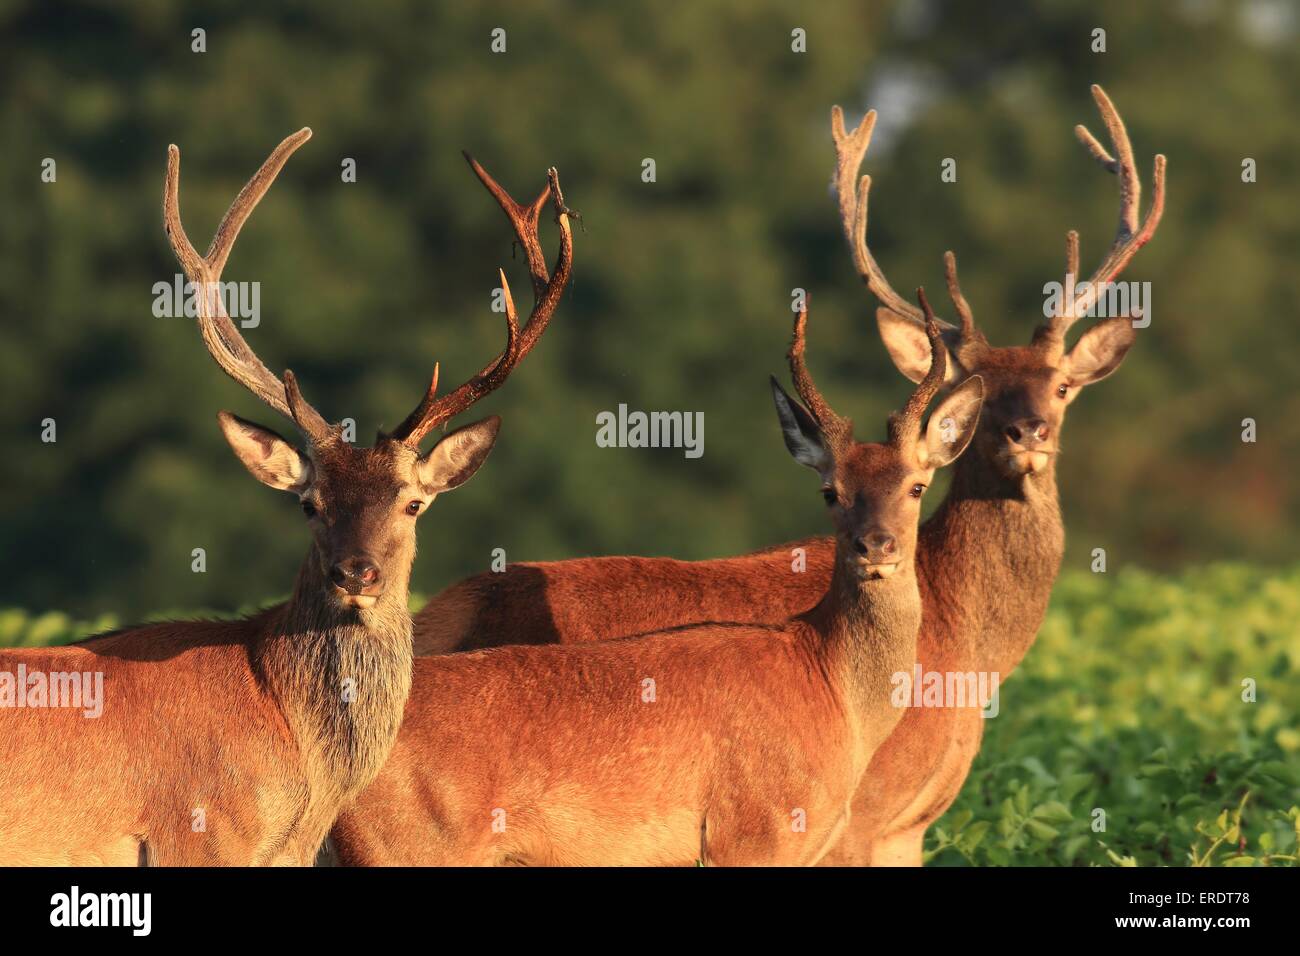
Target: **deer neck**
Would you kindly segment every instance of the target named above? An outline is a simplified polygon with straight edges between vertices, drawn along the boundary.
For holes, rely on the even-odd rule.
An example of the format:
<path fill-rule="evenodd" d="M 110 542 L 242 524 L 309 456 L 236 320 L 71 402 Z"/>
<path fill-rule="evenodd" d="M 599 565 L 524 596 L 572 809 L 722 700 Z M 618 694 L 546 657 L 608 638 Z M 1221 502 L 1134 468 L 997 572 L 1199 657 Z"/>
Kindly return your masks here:
<path fill-rule="evenodd" d="M 913 562 L 907 562 L 888 578 L 866 581 L 859 576 L 845 546 L 838 544 L 830 589 L 821 603 L 810 613 L 810 623 L 822 639 L 818 652 L 827 673 L 837 678 L 854 721 L 862 753 L 867 759 L 896 723 L 901 713 L 890 701 L 894 675 L 911 672 L 916 656 L 916 642 L 921 620 L 921 602 Z"/>
<path fill-rule="evenodd" d="M 396 738 L 412 678 L 412 636 L 406 581 L 389 586 L 374 606 L 364 611 L 339 607 L 315 556 L 310 553 L 298 573 L 293 595 L 278 616 L 271 620 L 254 651 L 254 661 L 281 710 L 300 751 L 310 779 L 313 799 L 323 799 L 327 804 L 351 797 L 375 778 Z"/>
<path fill-rule="evenodd" d="M 1014 479 L 1005 478 L 982 454 L 968 453 L 958 460 L 949 494 L 937 511 L 922 525 L 918 545 L 918 575 L 925 605 L 933 616 L 923 631 L 922 649 L 927 667 L 975 667 L 1005 676 L 1014 669 L 1033 642 L 1041 624 L 1064 551 L 1064 533 L 1058 501 L 1054 458 L 1041 473 Z"/>

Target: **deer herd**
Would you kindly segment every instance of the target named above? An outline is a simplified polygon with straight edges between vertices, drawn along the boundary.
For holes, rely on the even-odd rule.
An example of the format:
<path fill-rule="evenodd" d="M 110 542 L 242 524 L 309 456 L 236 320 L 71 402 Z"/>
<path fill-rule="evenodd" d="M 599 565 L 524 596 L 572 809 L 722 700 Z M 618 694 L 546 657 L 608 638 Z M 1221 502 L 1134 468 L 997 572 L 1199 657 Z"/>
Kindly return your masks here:
<path fill-rule="evenodd" d="M 806 365 L 807 308 L 796 315 L 788 361 L 795 398 L 771 380 L 780 432 L 793 460 L 816 472 L 833 533 L 738 557 L 696 562 L 625 556 L 516 564 L 451 585 L 412 617 L 407 598 L 419 515 L 478 471 L 499 436 L 496 416 L 444 432 L 447 423 L 505 382 L 542 336 L 570 279 L 574 238 L 556 170 L 530 205 L 519 204 L 468 154 L 471 168 L 506 215 L 528 263 L 535 303 L 522 326 L 502 272 L 507 340 L 501 353 L 455 390 L 438 393 L 438 370 L 412 414 L 368 448 L 356 447 L 305 399 L 292 372 L 272 374 L 248 345 L 216 292 L 238 232 L 310 129 L 285 138 L 238 195 L 200 256 L 180 221 L 178 148 L 170 146 L 163 201 L 166 236 L 197 296 L 199 334 L 217 365 L 295 427 L 300 443 L 224 411 L 217 420 L 234 453 L 257 481 L 297 497 L 312 539 L 287 601 L 244 619 L 167 622 L 123 629 L 64 647 L 0 650 L 0 672 L 102 673 L 106 704 L 96 720 L 72 709 L 24 707 L 0 713 L 0 865 L 310 865 L 320 854 L 344 865 L 921 865 L 924 834 L 957 797 L 982 741 L 980 707 L 899 706 L 890 691 L 896 674 L 1012 671 L 1035 640 L 1064 551 L 1055 471 L 1065 410 L 1083 388 L 1115 372 L 1136 337 L 1132 316 L 1105 318 L 1067 347 L 1067 332 L 1154 233 L 1163 212 L 1165 157 L 1156 156 L 1150 209 L 1139 222 L 1140 183 L 1126 129 L 1104 91 L 1092 90 L 1116 155 L 1079 125 L 1077 138 L 1120 183 L 1118 232 L 1093 275 L 1019 346 L 991 346 L 960 289 L 953 253 L 945 254 L 946 284 L 959 325 L 937 319 L 922 288 L 913 301 L 892 289 L 866 242 L 870 176 L 859 176 L 876 120 L 873 110 L 850 132 L 838 107 L 831 112 L 840 218 L 855 267 L 878 303 L 877 324 L 888 355 L 915 387 L 877 442 L 827 404 Z M 921 523 L 921 499 L 938 469 L 954 466 L 948 497 Z M 549 268 L 538 231 L 547 209 L 558 224 L 559 252 Z M 1078 277 L 1079 237 L 1067 234 L 1065 274 Z"/>

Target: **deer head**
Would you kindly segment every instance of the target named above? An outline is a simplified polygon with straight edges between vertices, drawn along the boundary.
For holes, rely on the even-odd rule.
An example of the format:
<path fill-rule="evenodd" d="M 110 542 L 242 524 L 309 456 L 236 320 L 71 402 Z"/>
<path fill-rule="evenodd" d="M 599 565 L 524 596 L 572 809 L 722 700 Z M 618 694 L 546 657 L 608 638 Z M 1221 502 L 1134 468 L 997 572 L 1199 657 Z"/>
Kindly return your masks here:
<path fill-rule="evenodd" d="M 807 307 L 797 316 L 789 356 L 792 378 L 803 405 L 789 397 L 773 377 L 773 396 L 787 448 L 796 461 L 816 471 L 821 478 L 821 492 L 829 508 L 836 531 L 837 559 L 862 580 L 883 579 L 911 564 L 915 554 L 921 499 L 936 470 L 959 457 L 974 435 L 980 415 L 984 383 L 974 375 L 946 396 L 922 430 L 923 415 L 945 380 L 946 354 L 937 322 L 922 289 L 918 294 L 934 360 L 902 410 L 889 418 L 886 443 L 860 443 L 853 440 L 851 421 L 833 412 L 814 383 L 805 363 Z"/>
<path fill-rule="evenodd" d="M 403 603 L 415 550 L 415 522 L 437 495 L 467 482 L 485 460 L 497 436 L 501 419 L 493 416 L 445 434 L 426 454 L 419 450 L 425 437 L 501 385 L 543 332 L 571 275 L 572 235 L 555 169 L 549 170 L 547 186 L 530 207 L 521 207 L 467 154 L 473 169 L 505 211 L 528 253 L 535 294 L 534 310 L 521 331 L 504 272 L 500 274 L 506 307 L 507 338 L 503 353 L 476 375 L 446 395 L 437 396 L 438 366 L 422 401 L 394 431 L 380 434 L 372 448 L 357 448 L 343 440 L 341 426 L 330 424 L 305 400 L 291 371 L 275 377 L 254 353 L 224 309 L 218 283 L 237 234 L 291 154 L 312 135 L 305 128 L 284 140 L 243 188 L 221 222 L 206 255 L 200 257 L 186 236 L 178 209 L 179 149 L 170 145 L 164 200 L 164 221 L 171 245 L 196 293 L 199 331 L 209 352 L 224 371 L 293 424 L 304 442 L 302 451 L 274 432 L 223 410 L 218 424 L 239 460 L 262 484 L 297 495 L 312 533 L 312 552 L 305 567 L 314 571 L 329 600 L 340 609 L 368 610 L 386 593 L 394 593 Z M 537 233 L 538 215 L 548 199 L 554 200 L 561 241 L 554 273 L 548 277 Z"/>
<path fill-rule="evenodd" d="M 1016 479 L 1046 470 L 1059 450 L 1059 437 L 1066 409 L 1083 388 L 1115 372 L 1136 337 L 1130 317 L 1110 317 L 1093 326 L 1067 351 L 1065 334 L 1077 319 L 1089 312 L 1101 284 L 1113 281 L 1156 230 L 1163 212 L 1166 162 L 1164 155 L 1155 156 L 1152 205 L 1138 228 L 1140 184 L 1128 135 L 1117 111 L 1102 89 L 1094 84 L 1092 92 L 1117 154 L 1113 158 L 1082 124 L 1076 127 L 1076 136 L 1101 165 L 1120 179 L 1120 210 L 1117 234 L 1101 264 L 1073 298 L 1065 299 L 1053 318 L 1038 327 L 1027 346 L 993 347 L 975 324 L 972 310 L 960 290 L 954 253 L 945 253 L 945 278 L 961 326 L 939 321 L 950 383 L 977 373 L 985 380 L 985 408 L 976 445 L 978 452 L 1005 478 Z M 837 106 L 832 110 L 832 131 L 837 154 L 836 181 L 843 227 L 861 278 L 883 304 L 876 314 L 881 336 L 897 368 L 913 381 L 921 381 L 932 364 L 924 314 L 895 293 L 866 245 L 869 175 L 854 181 L 868 148 L 877 115 L 871 110 L 856 129 L 846 134 L 842 113 Z M 1078 234 L 1070 231 L 1066 245 L 1067 288 L 1076 288 L 1079 260 Z"/>

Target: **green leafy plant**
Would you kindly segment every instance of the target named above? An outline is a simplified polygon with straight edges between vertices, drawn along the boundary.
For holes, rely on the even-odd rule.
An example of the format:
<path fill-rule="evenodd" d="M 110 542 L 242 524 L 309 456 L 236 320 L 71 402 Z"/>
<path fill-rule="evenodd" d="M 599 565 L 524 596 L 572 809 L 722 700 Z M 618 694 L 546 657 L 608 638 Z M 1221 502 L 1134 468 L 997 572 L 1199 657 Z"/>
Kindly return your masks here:
<path fill-rule="evenodd" d="M 1169 577 L 1127 568 L 1115 574 L 1066 573 L 1059 582 L 1038 641 L 1018 671 L 1001 686 L 1001 713 L 986 723 L 984 744 L 960 797 L 927 837 L 925 859 L 936 865 L 1171 865 L 1296 865 L 1300 737 L 1295 720 L 1300 704 L 1300 569 L 1278 572 L 1238 565 L 1213 565 Z"/>

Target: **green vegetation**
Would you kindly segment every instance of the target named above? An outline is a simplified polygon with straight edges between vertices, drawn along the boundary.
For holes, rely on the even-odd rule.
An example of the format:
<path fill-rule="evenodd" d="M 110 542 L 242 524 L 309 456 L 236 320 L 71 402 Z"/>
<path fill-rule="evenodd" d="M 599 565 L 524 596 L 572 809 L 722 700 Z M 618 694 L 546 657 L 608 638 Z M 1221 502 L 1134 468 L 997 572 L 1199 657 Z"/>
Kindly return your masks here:
<path fill-rule="evenodd" d="M 1000 715 L 987 721 L 983 748 L 959 799 L 927 836 L 927 860 L 936 865 L 1296 865 L 1300 812 L 1300 566 L 1281 574 L 1240 565 L 1215 565 L 1168 577 L 1128 568 L 1113 574 L 1068 573 L 1057 583 L 1047 621 L 1021 668 L 1001 686 Z M 1106 812 L 1104 833 L 1091 829 L 1096 807 Z M 1243 702 L 1243 680 L 1255 682 L 1256 702 Z"/>
<path fill-rule="evenodd" d="M 933 865 L 1295 865 L 1300 827 L 1300 642 L 1300 567 L 1281 573 L 1226 563 L 1167 576 L 1129 569 L 1110 574 L 1068 573 L 1058 583 L 1046 624 L 1021 668 L 1001 686 L 1000 715 L 986 723 L 985 743 L 960 798 L 928 835 L 927 860 Z M 59 612 L 32 616 L 16 610 L 0 611 L 0 646 L 35 646 L 68 642 L 115 625 L 111 619 L 77 623 Z M 1256 683 L 1256 702 L 1242 702 L 1243 679 Z M 1094 808 L 1105 810 L 1105 832 L 1092 831 Z"/>

